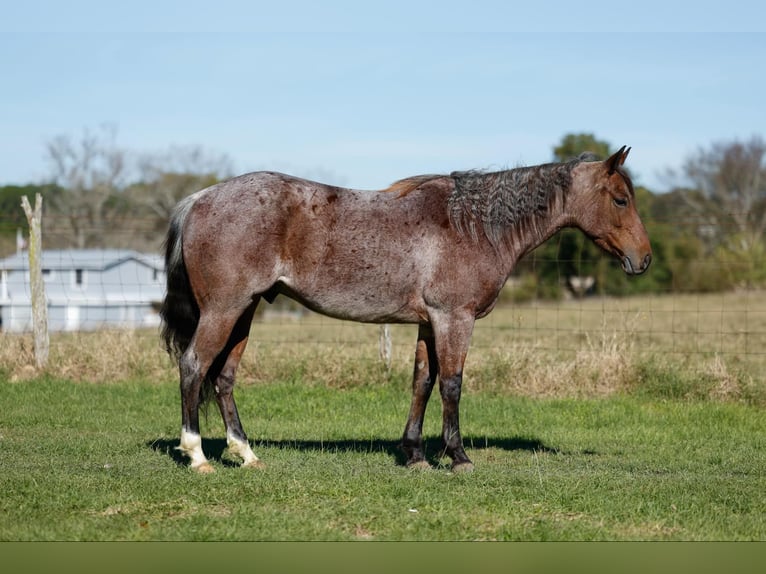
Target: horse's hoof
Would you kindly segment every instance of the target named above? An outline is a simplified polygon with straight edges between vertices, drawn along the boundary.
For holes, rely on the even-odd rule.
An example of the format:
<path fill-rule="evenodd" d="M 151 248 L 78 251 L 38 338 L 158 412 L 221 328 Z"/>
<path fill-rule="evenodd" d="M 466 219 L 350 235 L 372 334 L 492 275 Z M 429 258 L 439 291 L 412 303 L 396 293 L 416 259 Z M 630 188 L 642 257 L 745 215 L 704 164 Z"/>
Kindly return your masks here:
<path fill-rule="evenodd" d="M 255 469 L 264 469 L 266 468 L 266 464 L 261 461 L 260 459 L 256 459 L 251 461 L 247 463 L 243 463 L 241 466 L 242 468 Z"/>
<path fill-rule="evenodd" d="M 451 469 L 453 473 L 469 473 L 473 471 L 474 467 L 473 463 L 469 462 L 463 462 L 461 463 L 453 464 Z"/>
<path fill-rule="evenodd" d="M 431 465 L 425 460 L 421 460 L 406 464 L 408 469 L 418 471 L 424 471 L 432 469 Z"/>
<path fill-rule="evenodd" d="M 208 461 L 203 463 L 192 467 L 193 470 L 200 474 L 210 474 L 215 472 L 214 468 Z"/>

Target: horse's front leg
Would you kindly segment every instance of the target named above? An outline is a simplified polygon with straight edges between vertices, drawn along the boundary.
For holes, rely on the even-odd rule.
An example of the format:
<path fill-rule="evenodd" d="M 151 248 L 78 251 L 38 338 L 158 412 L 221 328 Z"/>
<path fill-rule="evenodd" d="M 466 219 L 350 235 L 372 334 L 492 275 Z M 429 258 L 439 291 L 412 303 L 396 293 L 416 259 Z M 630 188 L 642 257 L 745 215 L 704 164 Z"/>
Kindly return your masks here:
<path fill-rule="evenodd" d="M 464 364 L 471 337 L 475 318 L 469 315 L 445 317 L 434 322 L 435 342 L 439 365 L 439 385 L 443 408 L 443 417 L 442 436 L 445 452 L 452 460 L 452 471 L 468 471 L 473 469 L 473 464 L 465 452 L 460 432 L 459 415 L 459 405 L 461 394 Z"/>
<path fill-rule="evenodd" d="M 410 410 L 402 440 L 402 448 L 407 458 L 406 465 L 411 468 L 431 468 L 426 460 L 423 445 L 422 431 L 425 412 L 438 372 L 438 362 L 436 356 L 433 332 L 429 325 L 421 324 L 419 327 L 412 386 L 412 397 Z"/>
<path fill-rule="evenodd" d="M 473 469 L 473 464 L 464 449 L 459 424 L 459 405 L 462 383 L 462 372 L 458 372 L 453 375 L 443 378 L 440 374 L 440 389 L 443 405 L 443 424 L 442 435 L 445 452 L 452 460 L 452 469 L 457 472 L 464 471 L 469 471 Z"/>

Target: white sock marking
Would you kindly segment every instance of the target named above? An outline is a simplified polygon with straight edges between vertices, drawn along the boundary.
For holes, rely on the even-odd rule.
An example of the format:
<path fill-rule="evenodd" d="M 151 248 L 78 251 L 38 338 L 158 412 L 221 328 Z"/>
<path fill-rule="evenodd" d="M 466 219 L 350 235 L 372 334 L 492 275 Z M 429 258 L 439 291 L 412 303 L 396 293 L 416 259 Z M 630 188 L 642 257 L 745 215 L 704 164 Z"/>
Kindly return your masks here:
<path fill-rule="evenodd" d="M 227 431 L 227 442 L 230 452 L 242 458 L 243 460 L 243 466 L 259 460 L 252 450 L 248 442 L 240 440 L 229 431 Z"/>
<path fill-rule="evenodd" d="M 187 431 L 182 428 L 181 435 L 180 445 L 178 449 L 191 459 L 191 468 L 197 468 L 208 463 L 208 462 L 201 448 L 201 435 Z"/>

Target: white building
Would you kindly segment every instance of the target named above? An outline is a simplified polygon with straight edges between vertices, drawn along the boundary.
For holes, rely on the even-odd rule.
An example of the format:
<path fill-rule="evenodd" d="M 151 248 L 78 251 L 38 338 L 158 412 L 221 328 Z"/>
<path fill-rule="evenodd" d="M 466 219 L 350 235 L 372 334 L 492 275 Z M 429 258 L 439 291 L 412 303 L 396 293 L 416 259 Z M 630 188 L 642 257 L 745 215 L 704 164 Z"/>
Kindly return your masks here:
<path fill-rule="evenodd" d="M 142 254 L 133 250 L 77 250 L 43 251 L 42 256 L 42 268 L 48 307 L 49 331 L 92 330 L 102 328 L 132 328 L 158 326 L 160 321 L 157 311 L 164 296 L 165 284 L 164 260 L 161 256 Z M 23 252 L 0 261 L 0 329 L 9 332 L 31 331 L 32 321 L 28 254 Z"/>

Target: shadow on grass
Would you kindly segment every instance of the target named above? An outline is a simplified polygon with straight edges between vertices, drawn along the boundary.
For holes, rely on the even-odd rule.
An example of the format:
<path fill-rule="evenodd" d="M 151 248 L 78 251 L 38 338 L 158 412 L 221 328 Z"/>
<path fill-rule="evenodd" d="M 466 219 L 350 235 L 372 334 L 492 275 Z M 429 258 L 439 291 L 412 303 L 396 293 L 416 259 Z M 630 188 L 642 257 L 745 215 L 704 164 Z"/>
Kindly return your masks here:
<path fill-rule="evenodd" d="M 384 452 L 393 458 L 397 465 L 403 466 L 407 462 L 398 440 L 376 439 L 367 440 L 357 439 L 335 440 L 264 440 L 250 442 L 255 451 L 265 448 L 290 449 L 304 451 L 352 452 L 361 453 Z M 498 449 L 509 451 L 522 451 L 563 454 L 560 450 L 548 446 L 539 440 L 519 437 L 497 438 L 468 436 L 463 439 L 467 450 Z M 226 456 L 227 443 L 225 439 L 217 438 L 205 438 L 202 443 L 203 452 L 209 460 L 216 461 L 225 466 L 239 466 Z M 188 465 L 188 460 L 177 448 L 181 442 L 177 439 L 167 439 L 161 438 L 146 443 L 147 447 L 167 455 L 182 467 Z M 442 456 L 442 446 L 441 439 L 437 437 L 428 437 L 424 439 L 429 462 L 437 466 Z M 591 450 L 582 454 L 595 454 Z"/>

